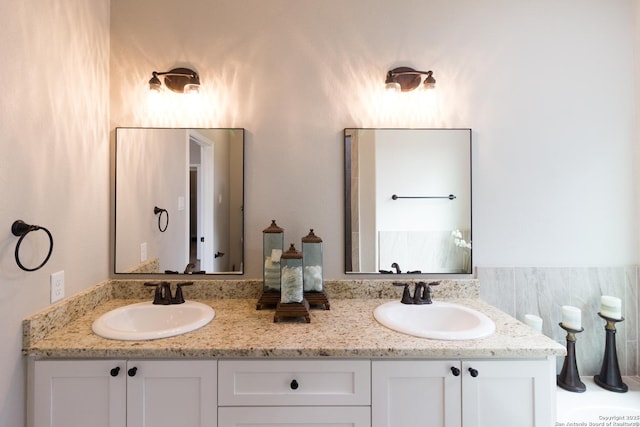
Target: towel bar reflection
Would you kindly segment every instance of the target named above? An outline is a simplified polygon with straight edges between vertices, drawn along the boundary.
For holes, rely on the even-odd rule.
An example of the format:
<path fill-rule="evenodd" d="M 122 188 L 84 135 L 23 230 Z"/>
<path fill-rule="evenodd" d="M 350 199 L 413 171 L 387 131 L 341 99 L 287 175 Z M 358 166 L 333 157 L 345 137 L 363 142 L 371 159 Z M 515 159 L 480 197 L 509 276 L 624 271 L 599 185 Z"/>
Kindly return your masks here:
<path fill-rule="evenodd" d="M 159 214 L 158 219 L 158 227 L 160 232 L 165 232 L 168 226 L 169 220 L 168 210 L 161 208 L 157 207 L 154 207 L 154 214 L 157 215 Z M 161 225 L 163 213 L 164 213 L 166 217 L 166 221 L 164 227 Z"/>
<path fill-rule="evenodd" d="M 11 230 L 13 235 L 20 237 L 16 245 L 15 252 L 15 259 L 17 264 L 22 270 L 30 272 L 35 271 L 43 267 L 51 257 L 53 248 L 53 236 L 47 228 L 36 225 L 27 224 L 21 220 L 16 220 L 12 225 Z M 24 238 L 31 232 L 41 230 L 47 234 L 49 241 L 49 249 L 47 255 L 40 265 L 33 268 L 25 267 L 20 260 L 19 251 Z"/>
<path fill-rule="evenodd" d="M 394 200 L 403 199 L 447 199 L 452 200 L 456 199 L 456 195 L 450 194 L 447 196 L 399 196 L 395 194 L 393 194 L 391 198 Z"/>

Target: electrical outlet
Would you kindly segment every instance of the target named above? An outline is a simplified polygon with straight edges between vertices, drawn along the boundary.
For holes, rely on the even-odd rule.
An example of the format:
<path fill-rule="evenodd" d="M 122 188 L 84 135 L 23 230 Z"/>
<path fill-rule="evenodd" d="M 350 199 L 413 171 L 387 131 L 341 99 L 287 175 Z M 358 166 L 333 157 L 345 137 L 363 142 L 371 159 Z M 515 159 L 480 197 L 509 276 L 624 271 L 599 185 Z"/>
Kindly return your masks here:
<path fill-rule="evenodd" d="M 148 257 L 147 248 L 147 243 L 145 242 L 140 245 L 140 262 L 146 262 Z"/>
<path fill-rule="evenodd" d="M 50 275 L 51 290 L 50 299 L 51 303 L 54 303 L 64 298 L 64 271 L 60 271 Z"/>

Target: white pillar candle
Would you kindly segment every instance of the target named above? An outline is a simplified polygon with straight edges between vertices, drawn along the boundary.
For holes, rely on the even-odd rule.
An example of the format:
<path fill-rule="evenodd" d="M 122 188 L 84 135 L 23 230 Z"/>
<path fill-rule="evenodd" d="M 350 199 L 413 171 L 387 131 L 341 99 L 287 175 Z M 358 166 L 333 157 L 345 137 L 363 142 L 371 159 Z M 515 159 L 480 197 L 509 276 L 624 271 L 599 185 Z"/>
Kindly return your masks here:
<path fill-rule="evenodd" d="M 601 296 L 601 304 L 600 315 L 613 319 L 619 320 L 622 318 L 621 307 L 621 299 L 611 296 Z"/>
<path fill-rule="evenodd" d="M 535 315 L 531 314 L 525 314 L 525 324 L 526 324 L 532 328 L 539 332 L 542 332 L 543 320 L 539 317 Z"/>
<path fill-rule="evenodd" d="M 579 330 L 582 328 L 581 323 L 581 310 L 576 307 L 570 306 L 562 306 L 562 325 L 568 329 Z"/>

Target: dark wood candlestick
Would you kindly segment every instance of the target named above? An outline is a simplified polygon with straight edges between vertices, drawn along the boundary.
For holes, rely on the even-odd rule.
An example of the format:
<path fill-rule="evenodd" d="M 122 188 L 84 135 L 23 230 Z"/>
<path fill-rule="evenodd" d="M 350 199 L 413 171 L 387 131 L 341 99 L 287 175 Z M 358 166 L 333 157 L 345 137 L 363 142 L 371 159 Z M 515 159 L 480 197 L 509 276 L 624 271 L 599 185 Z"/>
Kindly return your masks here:
<path fill-rule="evenodd" d="M 576 334 L 584 331 L 584 327 L 579 330 L 567 328 L 561 323 L 558 324 L 567 332 L 566 343 L 567 341 L 567 352 L 561 372 L 557 377 L 557 385 L 562 388 L 569 391 L 581 393 L 586 390 L 586 386 L 580 379 L 577 367 L 575 350 Z"/>
<path fill-rule="evenodd" d="M 616 329 L 615 324 L 624 320 L 624 318 L 618 319 L 610 318 L 598 313 L 600 317 L 606 320 L 605 330 L 606 334 L 605 352 L 600 374 L 594 376 L 594 382 L 601 387 L 610 391 L 623 393 L 628 391 L 628 386 L 622 380 L 618 362 L 615 339 Z"/>

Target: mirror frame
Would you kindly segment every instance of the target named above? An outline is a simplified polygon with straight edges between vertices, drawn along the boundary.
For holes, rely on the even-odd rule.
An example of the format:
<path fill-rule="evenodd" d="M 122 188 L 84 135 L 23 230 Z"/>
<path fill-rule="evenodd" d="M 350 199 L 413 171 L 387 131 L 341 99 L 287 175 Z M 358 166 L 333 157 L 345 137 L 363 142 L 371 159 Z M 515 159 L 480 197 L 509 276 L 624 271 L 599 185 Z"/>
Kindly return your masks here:
<path fill-rule="evenodd" d="M 237 276 L 245 274 L 245 265 L 244 267 L 246 252 L 245 244 L 246 224 L 246 173 L 245 169 L 246 163 L 246 129 L 241 127 L 213 127 L 209 128 L 197 127 L 179 127 L 125 126 L 115 126 L 111 152 L 111 193 L 111 231 L 110 235 L 111 247 L 110 253 L 112 269 L 112 277 L 119 276 L 125 276 L 137 279 L 151 278 L 155 280 L 162 278 L 172 279 L 189 277 L 189 280 L 210 280 L 211 276 Z M 240 250 L 240 257 L 242 265 L 242 269 L 238 271 L 209 272 L 201 274 L 167 273 L 161 272 L 151 273 L 143 272 L 139 273 L 131 272 L 120 272 L 116 271 L 117 256 L 116 257 L 117 241 L 117 156 L 118 151 L 117 137 L 118 129 L 185 130 L 233 130 L 242 131 L 242 144 L 241 148 L 242 156 L 242 214 L 240 238 L 242 242 Z"/>
<path fill-rule="evenodd" d="M 345 274 L 378 275 L 388 274 L 394 276 L 408 276 L 410 277 L 418 275 L 448 275 L 466 276 L 473 275 L 474 268 L 473 259 L 473 248 L 469 253 L 469 271 L 465 273 L 461 272 L 453 272 L 421 271 L 418 273 L 412 272 L 392 273 L 369 271 L 353 271 L 352 262 L 353 264 L 352 255 L 353 246 L 352 235 L 353 230 L 352 223 L 352 208 L 351 204 L 352 190 L 351 182 L 352 176 L 351 163 L 352 153 L 350 144 L 347 143 L 347 136 L 349 131 L 357 131 L 361 130 L 368 131 L 384 130 L 413 131 L 444 131 L 448 130 L 461 131 L 468 131 L 469 138 L 468 142 L 469 150 L 469 242 L 473 242 L 473 166 L 472 162 L 473 150 L 472 128 L 353 128 L 345 128 L 343 132 L 344 156 L 344 235 L 344 270 Z"/>

